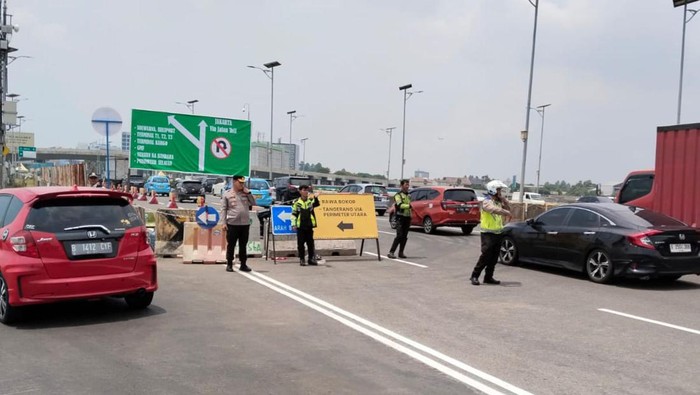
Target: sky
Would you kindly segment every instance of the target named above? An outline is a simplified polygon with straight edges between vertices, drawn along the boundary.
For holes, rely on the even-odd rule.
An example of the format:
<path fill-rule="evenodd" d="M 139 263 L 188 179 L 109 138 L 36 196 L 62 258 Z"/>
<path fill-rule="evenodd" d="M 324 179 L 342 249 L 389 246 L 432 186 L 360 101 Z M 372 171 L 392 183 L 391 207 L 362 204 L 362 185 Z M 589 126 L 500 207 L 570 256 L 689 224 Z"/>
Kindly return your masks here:
<path fill-rule="evenodd" d="M 89 120 L 96 109 L 107 105 L 119 111 L 128 129 L 132 108 L 185 113 L 190 111 L 179 102 L 197 99 L 196 114 L 247 120 L 242 108 L 249 104 L 253 139 L 270 137 L 270 81 L 261 71 L 245 67 L 278 60 L 282 65 L 275 69 L 273 136 L 289 141 L 289 110 L 301 116 L 293 122 L 293 143 L 306 137 L 306 160 L 334 169 L 385 175 L 390 157 L 390 176 L 397 179 L 401 172 L 403 94 L 398 87 L 410 83 L 417 92 L 406 103 L 405 176 L 422 169 L 434 177 L 484 175 L 505 180 L 520 175 L 524 151 L 519 132 L 525 129 L 535 7 L 526 0 L 269 0 L 247 1 L 209 0 L 8 0 L 9 11 L 20 30 L 12 36 L 11 46 L 24 56 L 9 64 L 9 92 L 20 94 L 19 113 L 27 118 L 22 130 L 34 132 L 37 147 L 72 147 L 99 139 Z M 598 183 L 621 182 L 629 171 L 654 167 L 656 126 L 676 124 L 682 29 L 682 8 L 673 8 L 671 0 L 540 0 L 531 107 L 547 104 L 542 140 L 542 116 L 531 110 L 525 183 L 535 183 L 540 143 L 542 147 L 541 182 L 592 180 Z M 687 23 L 682 123 L 700 123 L 700 17 Z M 389 136 L 380 129 L 394 127 L 390 154 Z M 699 1 L 688 8 L 700 8 Z"/>

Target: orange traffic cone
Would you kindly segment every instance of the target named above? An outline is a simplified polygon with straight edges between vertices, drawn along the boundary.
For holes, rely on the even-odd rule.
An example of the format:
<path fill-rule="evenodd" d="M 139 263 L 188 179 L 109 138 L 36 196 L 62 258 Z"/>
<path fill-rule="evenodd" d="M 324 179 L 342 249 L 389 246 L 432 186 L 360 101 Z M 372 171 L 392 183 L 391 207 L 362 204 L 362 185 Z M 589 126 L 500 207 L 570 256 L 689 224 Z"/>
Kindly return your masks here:
<path fill-rule="evenodd" d="M 149 204 L 159 204 L 159 203 L 156 196 L 155 191 L 151 191 L 151 199 L 149 200 Z"/>
<path fill-rule="evenodd" d="M 167 204 L 167 208 L 172 209 L 178 209 L 178 207 L 175 200 L 176 200 L 175 192 L 171 190 L 170 195 L 170 201 L 168 205 Z"/>

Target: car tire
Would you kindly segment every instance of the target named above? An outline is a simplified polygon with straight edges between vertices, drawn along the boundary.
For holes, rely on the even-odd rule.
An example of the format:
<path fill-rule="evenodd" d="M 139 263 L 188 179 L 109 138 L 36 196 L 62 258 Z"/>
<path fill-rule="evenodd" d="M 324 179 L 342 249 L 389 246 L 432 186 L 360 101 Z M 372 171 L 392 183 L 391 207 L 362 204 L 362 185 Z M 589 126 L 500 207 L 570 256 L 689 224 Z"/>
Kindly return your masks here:
<path fill-rule="evenodd" d="M 471 234 L 473 232 L 474 226 L 470 225 L 464 225 L 466 226 L 461 226 L 461 229 L 464 234 L 467 235 Z"/>
<path fill-rule="evenodd" d="M 585 271 L 591 281 L 597 283 L 604 284 L 609 283 L 612 281 L 614 274 L 614 270 L 612 262 L 608 253 L 601 249 L 595 249 L 588 254 L 585 264 Z"/>
<path fill-rule="evenodd" d="M 390 226 L 392 229 L 396 229 L 397 227 L 397 222 L 396 217 L 393 213 L 389 215 L 389 220 Z"/>
<path fill-rule="evenodd" d="M 423 227 L 424 233 L 429 234 L 431 234 L 435 232 L 435 227 L 432 220 L 429 216 L 426 216 L 423 220 Z"/>
<path fill-rule="evenodd" d="M 129 308 L 134 309 L 144 309 L 150 305 L 153 299 L 154 293 L 152 292 L 137 292 L 132 294 L 125 296 L 125 301 L 129 307 Z"/>
<path fill-rule="evenodd" d="M 384 216 L 385 214 L 385 210 L 378 210 L 377 213 L 378 216 Z"/>
<path fill-rule="evenodd" d="M 505 237 L 502 241 L 499 251 L 499 260 L 502 264 L 506 265 L 511 266 L 517 265 L 518 261 L 518 250 L 516 245 L 513 239 L 509 237 Z"/>
<path fill-rule="evenodd" d="M 17 307 L 10 306 L 9 299 L 9 293 L 8 286 L 4 277 L 0 274 L 0 321 L 4 324 L 10 324 L 16 320 L 18 314 Z"/>

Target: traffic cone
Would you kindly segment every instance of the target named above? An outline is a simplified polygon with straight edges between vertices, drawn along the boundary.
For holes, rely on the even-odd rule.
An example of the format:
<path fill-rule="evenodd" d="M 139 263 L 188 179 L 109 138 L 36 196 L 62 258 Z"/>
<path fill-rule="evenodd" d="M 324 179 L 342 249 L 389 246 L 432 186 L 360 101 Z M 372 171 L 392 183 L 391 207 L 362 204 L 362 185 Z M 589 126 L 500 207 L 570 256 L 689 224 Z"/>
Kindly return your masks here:
<path fill-rule="evenodd" d="M 149 200 L 149 204 L 159 204 L 159 203 L 156 196 L 155 191 L 151 191 L 151 199 Z"/>
<path fill-rule="evenodd" d="M 144 188 L 142 188 L 141 187 L 140 192 L 138 199 L 140 201 L 147 201 L 146 193 Z"/>
<path fill-rule="evenodd" d="M 172 209 L 178 209 L 178 207 L 176 203 L 176 198 L 175 193 L 176 192 L 172 191 L 170 193 L 170 201 L 168 205 L 167 204 L 167 208 Z"/>

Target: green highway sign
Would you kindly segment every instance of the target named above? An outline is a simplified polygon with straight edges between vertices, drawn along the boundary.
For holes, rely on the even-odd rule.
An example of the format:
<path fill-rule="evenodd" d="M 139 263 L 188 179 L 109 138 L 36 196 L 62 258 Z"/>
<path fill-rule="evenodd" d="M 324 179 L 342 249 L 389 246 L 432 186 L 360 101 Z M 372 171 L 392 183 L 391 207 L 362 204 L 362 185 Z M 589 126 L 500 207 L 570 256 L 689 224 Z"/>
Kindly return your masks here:
<path fill-rule="evenodd" d="M 22 146 L 18 146 L 18 150 L 19 158 L 24 159 L 36 159 L 36 147 Z"/>
<path fill-rule="evenodd" d="M 251 125 L 250 121 L 133 109 L 131 125 L 130 167 L 136 169 L 171 171 L 177 172 L 231 175 L 239 174 L 248 176 L 250 169 L 250 149 Z"/>

